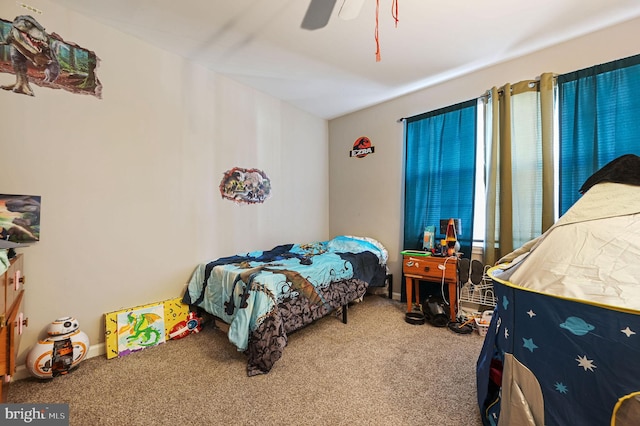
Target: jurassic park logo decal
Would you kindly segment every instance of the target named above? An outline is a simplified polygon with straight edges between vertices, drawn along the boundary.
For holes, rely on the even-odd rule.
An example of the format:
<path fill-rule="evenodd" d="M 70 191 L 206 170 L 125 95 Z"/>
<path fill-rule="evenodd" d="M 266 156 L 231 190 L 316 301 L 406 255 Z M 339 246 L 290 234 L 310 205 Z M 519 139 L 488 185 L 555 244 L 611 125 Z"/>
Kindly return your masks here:
<path fill-rule="evenodd" d="M 353 149 L 349 151 L 350 158 L 351 157 L 363 158 L 370 154 L 374 153 L 374 146 L 372 146 L 369 138 L 363 136 L 360 137 L 354 142 Z"/>

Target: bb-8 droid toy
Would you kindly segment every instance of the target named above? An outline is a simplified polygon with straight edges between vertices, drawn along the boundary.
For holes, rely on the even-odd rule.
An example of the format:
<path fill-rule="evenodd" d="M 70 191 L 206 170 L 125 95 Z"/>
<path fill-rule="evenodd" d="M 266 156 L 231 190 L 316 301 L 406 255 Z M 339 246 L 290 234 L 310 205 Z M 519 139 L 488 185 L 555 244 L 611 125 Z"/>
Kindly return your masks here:
<path fill-rule="evenodd" d="M 66 374 L 86 357 L 90 344 L 87 334 L 79 330 L 79 325 L 76 319 L 72 317 L 64 317 L 54 320 L 47 328 L 48 337 L 44 340 L 40 340 L 28 353 L 26 359 L 26 366 L 30 373 L 36 377 L 46 379 Z"/>

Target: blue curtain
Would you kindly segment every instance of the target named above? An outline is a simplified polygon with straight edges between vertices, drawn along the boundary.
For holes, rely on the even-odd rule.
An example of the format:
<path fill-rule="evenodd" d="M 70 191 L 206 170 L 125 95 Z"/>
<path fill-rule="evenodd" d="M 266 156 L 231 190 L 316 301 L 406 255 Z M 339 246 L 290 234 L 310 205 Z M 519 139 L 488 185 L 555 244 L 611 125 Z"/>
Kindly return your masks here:
<path fill-rule="evenodd" d="M 640 55 L 631 57 L 558 76 L 559 100 L 560 156 L 560 214 L 564 214 L 580 197 L 578 190 L 590 176 L 610 161 L 624 154 L 633 154 L 640 155 Z"/>
<path fill-rule="evenodd" d="M 477 100 L 474 99 L 460 104 L 406 119 L 405 140 L 405 196 L 404 219 L 404 249 L 422 249 L 424 228 L 429 225 L 435 226 L 438 235 L 440 219 L 461 218 L 461 232 L 458 237 L 464 257 L 470 257 L 473 235 L 477 112 Z"/>

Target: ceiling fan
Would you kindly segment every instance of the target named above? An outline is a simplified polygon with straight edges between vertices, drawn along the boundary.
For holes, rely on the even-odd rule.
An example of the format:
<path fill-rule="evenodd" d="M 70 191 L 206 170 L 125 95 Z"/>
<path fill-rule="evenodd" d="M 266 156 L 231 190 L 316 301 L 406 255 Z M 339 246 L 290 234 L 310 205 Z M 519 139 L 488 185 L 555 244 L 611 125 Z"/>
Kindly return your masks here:
<path fill-rule="evenodd" d="M 311 0 L 310 4 L 303 19 L 301 26 L 303 29 L 314 30 L 325 27 L 328 23 L 337 1 L 338 0 Z M 346 20 L 354 19 L 359 15 L 365 0 L 341 0 L 341 5 L 338 15 L 341 19 Z"/>

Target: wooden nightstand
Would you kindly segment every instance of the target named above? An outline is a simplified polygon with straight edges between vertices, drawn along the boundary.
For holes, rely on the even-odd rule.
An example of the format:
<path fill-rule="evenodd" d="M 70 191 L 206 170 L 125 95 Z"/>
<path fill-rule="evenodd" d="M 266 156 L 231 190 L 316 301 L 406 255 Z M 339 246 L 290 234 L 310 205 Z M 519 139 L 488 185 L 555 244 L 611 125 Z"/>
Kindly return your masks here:
<path fill-rule="evenodd" d="M 448 285 L 448 295 L 450 319 L 456 321 L 456 298 L 458 281 L 457 268 L 457 264 L 458 258 L 454 256 L 448 257 L 424 256 L 407 254 L 403 253 L 403 272 L 405 279 L 407 302 L 407 312 L 412 312 L 414 280 L 417 285 L 420 280 L 425 281 L 439 283 L 443 282 Z M 420 304 L 419 286 L 415 285 L 416 302 Z"/>

